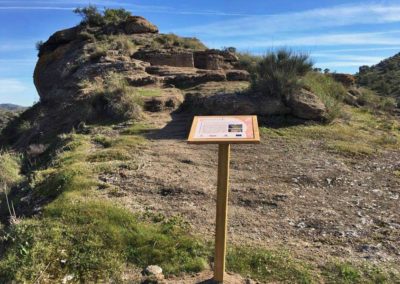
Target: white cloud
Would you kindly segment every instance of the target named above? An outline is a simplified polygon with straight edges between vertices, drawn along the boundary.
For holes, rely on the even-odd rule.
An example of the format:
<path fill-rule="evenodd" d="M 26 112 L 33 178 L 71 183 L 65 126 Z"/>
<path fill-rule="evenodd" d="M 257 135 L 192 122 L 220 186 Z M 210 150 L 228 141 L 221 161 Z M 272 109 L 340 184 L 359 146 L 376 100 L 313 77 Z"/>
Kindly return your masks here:
<path fill-rule="evenodd" d="M 11 78 L 0 78 L 0 96 L 5 95 L 15 95 L 23 93 L 30 89 L 29 88 L 29 87 L 24 84 L 24 83 L 17 79 Z"/>
<path fill-rule="evenodd" d="M 370 56 L 350 55 L 348 54 L 344 55 L 340 54 L 336 54 L 326 53 L 328 54 L 322 53 L 312 53 L 311 55 L 312 57 L 321 58 L 328 58 L 338 60 L 349 60 L 361 62 L 374 62 L 382 60 L 382 56 Z"/>
<path fill-rule="evenodd" d="M 65 7 L 47 6 L 0 6 L 0 10 L 72 10 L 76 8 L 74 7 Z"/>
<path fill-rule="evenodd" d="M 325 46 L 366 45 L 400 46 L 400 30 L 392 30 L 394 31 L 382 32 L 352 33 L 346 33 L 318 34 L 306 36 L 287 36 L 287 38 L 273 38 L 268 36 L 255 38 L 252 37 L 248 39 L 236 39 L 230 40 L 208 41 L 212 46 L 217 47 L 225 46 L 229 45 L 234 46 L 240 49 L 271 48 L 285 46 L 306 46 L 310 47 Z"/>
<path fill-rule="evenodd" d="M 345 52 L 357 52 L 376 51 L 380 51 L 395 50 L 400 51 L 400 44 L 399 46 L 381 47 L 372 47 L 354 48 L 350 48 L 332 49 L 324 49 L 323 52 L 326 53 Z"/>
<path fill-rule="evenodd" d="M 348 60 L 350 61 L 330 61 L 316 62 L 316 64 L 314 65 L 321 67 L 334 67 L 338 68 L 349 67 L 359 67 L 363 65 L 374 65 L 380 62 L 381 60 L 376 61 L 362 62 L 358 61 L 354 61 Z"/>
<path fill-rule="evenodd" d="M 337 27 L 353 25 L 368 24 L 391 23 L 400 21 L 400 4 L 394 4 L 388 5 L 360 3 L 356 5 L 346 5 L 288 13 L 242 17 L 237 19 L 221 21 L 209 24 L 175 29 L 176 32 L 216 37 L 250 36 L 261 35 L 275 35 L 284 32 L 306 31 L 308 30 L 323 29 L 329 27 Z"/>
<path fill-rule="evenodd" d="M 311 54 L 311 55 L 315 62 L 317 66 L 340 67 L 358 67 L 364 65 L 373 65 L 378 63 L 385 58 L 382 56 L 368 56 L 346 55 L 342 55 L 332 54 L 328 55 L 320 54 Z M 320 58 L 325 58 L 328 60 L 320 60 Z"/>
<path fill-rule="evenodd" d="M 2 4 L 5 6 L 0 6 L 0 10 L 72 10 L 76 8 L 76 6 L 91 4 L 96 5 L 102 8 L 106 6 L 111 7 L 117 6 L 136 11 L 151 13 L 176 14 L 185 15 L 199 15 L 222 16 L 248 16 L 248 14 L 208 10 L 197 10 L 193 11 L 187 10 L 183 10 L 172 7 L 156 5 L 144 5 L 132 4 L 132 2 L 126 1 L 112 1 L 102 0 L 82 1 L 78 0 L 64 1 L 0 1 L 0 5 Z M 8 6 L 3 4 L 9 4 Z"/>

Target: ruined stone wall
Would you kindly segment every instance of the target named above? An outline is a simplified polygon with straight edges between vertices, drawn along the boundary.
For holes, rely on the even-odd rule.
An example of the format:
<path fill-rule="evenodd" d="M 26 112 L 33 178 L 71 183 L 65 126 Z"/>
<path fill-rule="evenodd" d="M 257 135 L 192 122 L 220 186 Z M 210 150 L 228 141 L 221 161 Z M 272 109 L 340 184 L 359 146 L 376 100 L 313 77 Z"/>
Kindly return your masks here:
<path fill-rule="evenodd" d="M 215 49 L 208 49 L 210 50 L 200 51 L 194 52 L 194 64 L 195 68 L 212 70 L 225 69 L 229 69 L 233 68 L 232 64 L 238 61 L 238 58 L 234 54 L 227 51 L 223 51 Z"/>
<path fill-rule="evenodd" d="M 175 67 L 189 67 L 193 68 L 194 64 L 193 53 L 189 52 L 138 52 L 134 57 L 141 60 L 148 62 L 152 65 L 165 65 Z"/>
<path fill-rule="evenodd" d="M 215 53 L 212 53 L 205 51 L 194 52 L 194 67 L 201 69 L 216 70 L 221 69 L 224 61 L 223 57 Z"/>

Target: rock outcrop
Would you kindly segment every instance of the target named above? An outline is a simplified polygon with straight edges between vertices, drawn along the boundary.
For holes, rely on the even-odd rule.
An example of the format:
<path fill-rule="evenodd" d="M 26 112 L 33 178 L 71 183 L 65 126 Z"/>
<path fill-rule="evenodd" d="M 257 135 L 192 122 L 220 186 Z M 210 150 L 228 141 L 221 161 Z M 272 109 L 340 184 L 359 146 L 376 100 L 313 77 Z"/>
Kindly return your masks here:
<path fill-rule="evenodd" d="M 332 78 L 340 83 L 341 83 L 347 88 L 349 88 L 355 85 L 356 81 L 356 77 L 350 74 L 340 73 L 332 73 L 329 75 L 333 77 Z"/>
<path fill-rule="evenodd" d="M 124 24 L 124 29 L 127 34 L 132 34 L 151 33 L 158 33 L 158 28 L 144 18 L 139 16 L 129 16 Z"/>
<path fill-rule="evenodd" d="M 326 107 L 316 94 L 302 88 L 301 90 L 292 94 L 288 100 L 287 104 L 291 109 L 292 113 L 296 116 L 300 118 L 312 120 L 323 120 L 327 112 Z"/>
<path fill-rule="evenodd" d="M 79 26 L 57 32 L 40 48 L 39 59 L 34 72 L 34 82 L 42 101 L 47 101 L 71 98 L 82 97 L 80 82 L 85 81 L 104 81 L 105 76 L 112 71 L 123 75 L 131 86 L 138 86 L 155 85 L 161 89 L 164 85 L 191 86 L 209 81 L 242 80 L 249 80 L 249 74 L 243 70 L 236 70 L 232 67 L 238 59 L 235 55 L 227 51 L 221 51 L 213 49 L 201 51 L 179 46 L 179 40 L 184 42 L 185 38 L 173 37 L 166 35 L 158 34 L 158 28 L 143 18 L 131 16 L 125 22 L 115 26 L 104 27 L 95 29 Z M 171 38 L 178 41 L 170 46 L 167 41 Z"/>
<path fill-rule="evenodd" d="M 255 114 L 260 115 L 293 114 L 302 118 L 320 120 L 325 111 L 323 104 L 312 94 L 304 91 L 293 95 L 290 101 L 286 102 L 279 98 L 257 97 L 226 91 L 225 86 L 239 82 L 245 82 L 250 80 L 249 72 L 236 68 L 240 65 L 236 54 L 228 50 L 207 49 L 201 42 L 194 38 L 183 38 L 170 34 L 159 34 L 157 27 L 142 17 L 131 16 L 122 22 L 92 26 L 83 23 L 75 27 L 55 32 L 39 49 L 39 58 L 34 71 L 34 82 L 40 97 L 40 101 L 35 108 L 24 115 L 17 124 L 28 120 L 34 127 L 27 132 L 26 137 L 19 136 L 18 140 L 38 143 L 46 137 L 50 138 L 61 132 L 66 132 L 78 127 L 81 123 L 113 118 L 141 117 L 140 110 L 151 111 L 174 111 L 184 103 L 182 108 L 194 113 L 215 114 Z M 204 94 L 199 86 L 216 81 L 222 86 L 211 94 Z M 142 96 L 140 92 L 134 91 L 137 87 L 159 89 L 159 94 Z M 132 104 L 140 100 L 143 102 L 134 106 L 124 106 L 118 105 L 128 102 Z M 137 100 L 129 99 L 130 94 L 138 96 Z"/>

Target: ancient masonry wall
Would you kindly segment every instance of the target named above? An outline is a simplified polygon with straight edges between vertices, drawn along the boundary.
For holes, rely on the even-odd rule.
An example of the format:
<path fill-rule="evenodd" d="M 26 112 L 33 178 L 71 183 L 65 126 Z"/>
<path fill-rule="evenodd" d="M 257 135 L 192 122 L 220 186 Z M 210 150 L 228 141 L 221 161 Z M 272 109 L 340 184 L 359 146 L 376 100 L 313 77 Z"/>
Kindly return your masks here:
<path fill-rule="evenodd" d="M 185 52 L 163 53 L 159 53 L 154 52 L 150 53 L 140 54 L 137 59 L 140 59 L 150 63 L 152 65 L 164 65 L 176 67 L 189 67 L 193 68 L 194 67 L 194 63 L 193 54 L 189 52 Z"/>

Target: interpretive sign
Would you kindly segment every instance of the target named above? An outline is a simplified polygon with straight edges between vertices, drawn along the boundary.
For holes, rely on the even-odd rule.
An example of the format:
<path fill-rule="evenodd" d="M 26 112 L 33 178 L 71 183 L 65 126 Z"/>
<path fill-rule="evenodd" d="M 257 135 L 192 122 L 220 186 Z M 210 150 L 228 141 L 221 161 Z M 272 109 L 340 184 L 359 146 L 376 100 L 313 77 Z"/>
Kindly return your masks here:
<path fill-rule="evenodd" d="M 194 118 L 188 140 L 189 143 L 199 144 L 234 143 L 256 143 L 260 140 L 259 136 L 258 125 L 256 116 L 196 116 Z"/>
<path fill-rule="evenodd" d="M 230 144 L 235 143 L 259 143 L 260 141 L 257 118 L 256 116 L 195 116 L 192 125 L 188 140 L 188 143 L 197 144 L 219 144 L 218 161 L 217 201 L 216 216 L 215 250 L 214 265 L 214 279 L 216 282 L 223 283 L 224 279 L 227 229 L 227 212 L 228 200 L 229 178 L 230 148 Z"/>

